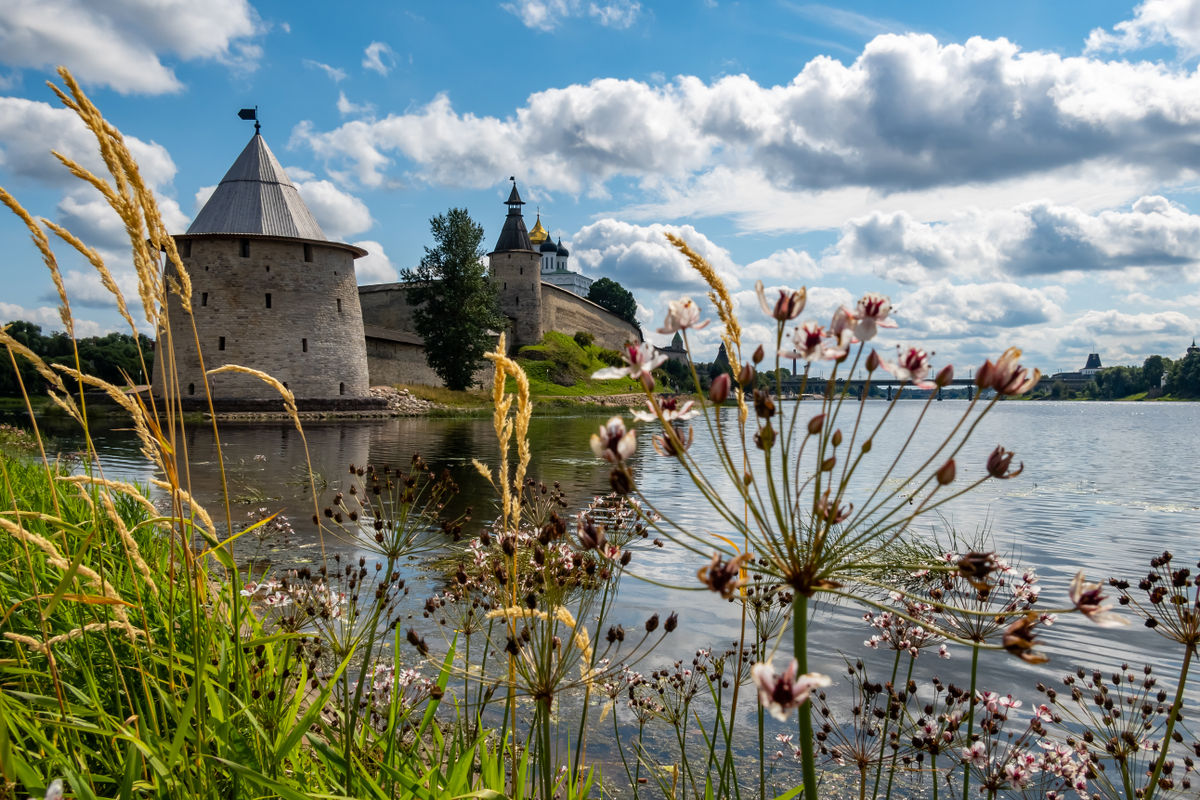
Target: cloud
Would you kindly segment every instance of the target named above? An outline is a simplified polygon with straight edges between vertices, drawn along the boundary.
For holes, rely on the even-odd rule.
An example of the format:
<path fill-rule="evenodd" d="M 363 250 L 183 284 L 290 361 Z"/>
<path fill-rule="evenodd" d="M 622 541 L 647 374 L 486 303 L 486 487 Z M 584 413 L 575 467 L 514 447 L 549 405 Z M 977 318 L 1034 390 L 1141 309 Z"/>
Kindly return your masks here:
<path fill-rule="evenodd" d="M 663 235 L 669 231 L 681 237 L 698 253 L 706 258 L 725 280 L 736 282 L 736 271 L 728 252 L 689 225 L 678 226 L 657 224 L 641 226 L 614 219 L 603 219 L 584 227 L 573 237 L 570 245 L 573 258 L 583 266 L 585 274 L 609 277 L 630 289 L 667 290 L 696 292 L 704 289 L 705 283 L 684 257 Z"/>
<path fill-rule="evenodd" d="M 310 122 L 297 127 L 294 139 L 365 185 L 386 185 L 393 167 L 432 184 L 481 188 L 523 166 L 527 181 L 549 190 L 604 195 L 608 182 L 619 177 L 637 181 L 644 202 L 702 191 L 704 201 L 739 188 L 725 179 L 702 184 L 709 175 L 749 180 L 772 200 L 844 192 L 886 197 L 890 194 L 968 188 L 977 195 L 983 187 L 1019 180 L 1036 181 L 1056 172 L 1060 180 L 1111 173 L 1118 184 L 1145 191 L 1149 183 L 1186 180 L 1200 172 L 1200 75 L 1156 63 L 1132 63 L 1023 51 L 1009 40 L 973 38 L 962 44 L 940 44 L 931 35 L 878 35 L 850 65 L 823 56 L 812 60 L 786 85 L 763 86 L 745 75 L 726 76 L 712 82 L 685 75 L 663 85 L 605 78 L 536 92 L 505 116 L 481 116 L 457 110 L 445 93 L 421 107 L 369 121 L 354 120 L 330 131 L 317 131 Z"/>
<path fill-rule="evenodd" d="M 825 267 L 869 272 L 899 283 L 916 284 L 950 272 L 962 276 L 1040 276 L 1072 272 L 1122 271 L 1133 268 L 1165 270 L 1168 274 L 1197 276 L 1200 265 L 1200 217 L 1160 196 L 1145 196 L 1134 202 L 1128 211 L 1108 210 L 1090 214 L 1074 207 L 1039 201 L 996 212 L 963 211 L 939 223 L 919 223 L 904 212 L 876 213 L 846 223 L 833 252 L 822 262 Z"/>
<path fill-rule="evenodd" d="M 641 4 L 635 0 L 613 0 L 609 2 L 583 2 L 579 0 L 517 0 L 501 4 L 501 8 L 518 17 L 526 27 L 541 31 L 553 30 L 565 20 L 572 18 L 589 18 L 606 27 L 625 29 L 632 26 L 641 12 Z"/>
<path fill-rule="evenodd" d="M 115 297 L 102 283 L 98 274 L 90 268 L 86 271 L 68 270 L 62 276 L 72 308 L 76 306 L 95 309 L 115 309 L 117 305 Z M 140 308 L 137 277 L 131 267 L 109 263 L 110 273 L 130 307 L 135 320 L 142 316 L 136 309 Z M 57 296 L 52 289 L 41 298 L 53 301 Z"/>
<path fill-rule="evenodd" d="M 61 198 L 57 206 L 57 221 L 89 246 L 95 248 L 105 254 L 111 253 L 122 261 L 127 260 L 131 245 L 128 233 L 122 220 L 105 199 L 88 186 L 70 191 Z M 189 222 L 189 217 L 183 213 L 176 201 L 168 197 L 160 196 L 156 198 L 160 214 L 169 232 L 184 232 Z M 107 258 L 111 266 L 115 258 Z"/>
<path fill-rule="evenodd" d="M 306 67 L 318 69 L 322 71 L 332 80 L 337 84 L 347 77 L 345 70 L 317 61 L 310 59 L 303 59 L 303 63 Z"/>
<path fill-rule="evenodd" d="M 390 283 L 398 280 L 399 273 L 386 254 L 383 247 L 379 242 L 371 240 L 363 240 L 352 243 L 368 251 L 368 255 L 355 260 L 356 280 L 360 284 Z"/>
<path fill-rule="evenodd" d="M 106 174 L 95 138 L 72 111 L 42 102 L 13 97 L 0 97 L 0 165 L 12 174 L 39 182 L 65 187 L 77 187 L 79 183 L 50 151 L 54 150 L 77 161 L 97 174 Z M 138 162 L 142 176 L 153 188 L 160 189 L 171 184 L 177 167 L 165 147 L 155 143 L 147 143 L 133 136 L 125 136 L 126 144 Z"/>
<path fill-rule="evenodd" d="M 362 67 L 377 72 L 385 77 L 394 67 L 396 62 L 395 53 L 388 44 L 374 40 L 365 48 Z"/>
<path fill-rule="evenodd" d="M 15 68 L 47 69 L 63 63 L 84 83 L 111 87 L 121 93 L 158 94 L 182 90 L 183 85 L 162 58 L 172 55 L 185 61 L 204 60 L 216 61 L 242 71 L 255 69 L 262 50 L 253 40 L 264 31 L 256 13 L 247 0 L 210 0 L 200 4 L 189 0 L 110 0 L 102 4 L 79 0 L 11 0 L 0 5 L 0 62 Z"/>
<path fill-rule="evenodd" d="M 1054 322 L 1062 316 L 1062 310 L 1053 297 L 1063 297 L 1059 289 L 1033 289 L 1009 282 L 995 282 L 980 284 L 953 284 L 944 280 L 920 288 L 897 299 L 893 305 L 897 321 L 904 329 L 933 339 L 979 336 L 993 336 L 1025 326 Z"/>
<path fill-rule="evenodd" d="M 348 99 L 343 91 L 339 91 L 339 95 L 336 106 L 339 113 L 343 116 L 373 113 L 375 108 L 373 104 L 369 103 L 356 104 Z"/>
<path fill-rule="evenodd" d="M 1182 57 L 1190 58 L 1200 54 L 1200 5 L 1192 0 L 1146 0 L 1134 9 L 1134 18 L 1117 23 L 1112 32 L 1099 28 L 1092 30 L 1086 42 L 1086 52 L 1121 51 L 1139 50 L 1154 45 L 1166 45 L 1176 48 Z"/>
<path fill-rule="evenodd" d="M 331 240 L 344 241 L 349 237 L 367 230 L 372 226 L 374 222 L 366 205 L 361 199 L 338 188 L 332 182 L 325 180 L 303 180 L 294 182 L 302 198 L 325 233 Z"/>
<path fill-rule="evenodd" d="M 201 210 L 215 191 L 218 185 L 201 186 L 195 193 L 194 198 L 194 208 L 193 217 Z"/>
<path fill-rule="evenodd" d="M 64 327 L 57 307 L 41 306 L 33 308 L 11 303 L 0 301 L 0 324 L 20 320 L 37 324 L 42 327 L 44 332 L 63 331 Z M 102 335 L 112 329 L 96 322 L 75 317 L 74 322 L 77 337 L 85 337 Z"/>
<path fill-rule="evenodd" d="M 767 285 L 772 281 L 780 281 L 787 285 L 794 287 L 821 276 L 821 269 L 811 255 L 804 251 L 788 248 L 774 252 L 767 257 L 752 262 L 746 265 L 744 272 Z"/>

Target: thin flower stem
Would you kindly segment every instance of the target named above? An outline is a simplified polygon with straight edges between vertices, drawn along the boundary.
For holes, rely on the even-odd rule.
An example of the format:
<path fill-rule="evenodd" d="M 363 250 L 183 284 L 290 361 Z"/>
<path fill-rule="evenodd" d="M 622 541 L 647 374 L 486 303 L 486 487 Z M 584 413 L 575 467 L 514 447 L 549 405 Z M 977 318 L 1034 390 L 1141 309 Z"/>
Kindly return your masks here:
<path fill-rule="evenodd" d="M 881 758 L 877 767 L 872 793 L 872 798 L 877 796 L 883 768 L 883 759 Z M 894 662 L 891 674 L 891 685 L 894 691 L 896 678 L 901 654 L 901 650 L 897 649 L 895 652 Z M 887 743 L 887 737 L 890 721 L 890 714 L 885 716 L 883 729 L 880 740 L 881 754 Z"/>
<path fill-rule="evenodd" d="M 805 800 L 817 800 L 817 781 L 815 764 L 814 741 L 811 714 L 811 702 L 805 702 L 799 706 L 799 732 Z M 808 596 L 796 591 L 793 602 L 793 636 L 794 656 L 798 663 L 797 675 L 809 673 L 807 648 L 808 628 Z"/>
<path fill-rule="evenodd" d="M 1172 704 L 1160 753 L 1157 759 L 1146 790 L 1144 800 L 1152 800 L 1154 793 L 1171 745 L 1175 723 L 1181 716 L 1185 690 L 1191 661 L 1197 647 L 1195 643 L 1189 642 L 1186 646 L 1184 658 L 1180 672 L 1176 694 Z"/>
<path fill-rule="evenodd" d="M 978 667 L 979 647 L 976 643 L 972 648 L 971 681 L 968 705 L 967 731 L 965 741 L 967 747 L 971 747 L 975 718 L 976 694 Z M 963 800 L 968 800 L 968 794 L 970 783 L 970 763 L 964 763 Z M 936 774 L 935 776 L 935 793 L 936 791 Z"/>

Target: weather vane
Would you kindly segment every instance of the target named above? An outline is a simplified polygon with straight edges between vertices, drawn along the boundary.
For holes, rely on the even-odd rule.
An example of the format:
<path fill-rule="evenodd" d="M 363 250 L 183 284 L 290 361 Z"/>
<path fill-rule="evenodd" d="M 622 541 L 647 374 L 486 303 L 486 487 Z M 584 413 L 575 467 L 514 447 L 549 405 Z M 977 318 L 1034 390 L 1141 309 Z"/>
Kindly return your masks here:
<path fill-rule="evenodd" d="M 253 108 L 244 108 L 239 110 L 238 115 L 241 120 L 255 120 L 255 128 L 256 136 L 259 132 L 261 127 L 257 115 L 257 105 Z"/>

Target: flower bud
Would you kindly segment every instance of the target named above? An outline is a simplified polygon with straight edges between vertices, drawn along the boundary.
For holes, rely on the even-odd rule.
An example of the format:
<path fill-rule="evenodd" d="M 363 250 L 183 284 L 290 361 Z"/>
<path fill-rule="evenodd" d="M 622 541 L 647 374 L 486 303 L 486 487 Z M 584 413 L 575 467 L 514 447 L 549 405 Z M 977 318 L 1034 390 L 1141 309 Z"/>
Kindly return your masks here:
<path fill-rule="evenodd" d="M 775 415 L 775 405 L 768 391 L 756 389 L 753 394 L 753 399 L 756 415 L 761 418 L 768 419 Z"/>
<path fill-rule="evenodd" d="M 659 627 L 659 616 L 656 612 L 645 622 L 645 629 L 647 633 L 651 633 Z"/>
<path fill-rule="evenodd" d="M 756 365 L 762 362 L 765 356 L 765 352 L 763 347 L 760 343 L 752 355 L 752 359 L 755 365 Z"/>
<path fill-rule="evenodd" d="M 936 471 L 936 478 L 939 485 L 948 485 L 955 479 L 956 473 L 956 465 L 954 459 L 951 458 Z"/>
<path fill-rule="evenodd" d="M 738 379 L 739 383 L 744 387 L 749 387 L 753 385 L 755 378 L 755 368 L 749 363 L 744 363 L 739 372 Z"/>
<path fill-rule="evenodd" d="M 768 422 L 762 430 L 755 434 L 754 439 L 756 445 L 759 449 L 766 450 L 770 450 L 774 443 L 775 439 L 775 432 Z"/>
<path fill-rule="evenodd" d="M 825 418 L 825 414 L 820 414 L 810 419 L 807 427 L 809 435 L 815 435 L 820 432 Z"/>
<path fill-rule="evenodd" d="M 678 622 L 678 615 L 673 611 L 664 622 L 664 631 L 668 633 L 672 632 L 677 628 Z"/>
<path fill-rule="evenodd" d="M 871 439 L 867 439 L 862 443 L 861 450 L 863 454 L 867 454 L 871 451 L 873 443 Z"/>
<path fill-rule="evenodd" d="M 947 365 L 940 370 L 935 378 L 935 384 L 940 388 L 948 385 L 953 381 L 954 371 L 952 365 Z"/>
<path fill-rule="evenodd" d="M 832 437 L 832 443 L 834 447 L 839 447 L 843 440 L 843 436 L 841 430 L 837 429 L 834 433 Z"/>
<path fill-rule="evenodd" d="M 880 364 L 880 358 L 875 350 L 873 348 L 866 361 L 866 368 L 868 372 L 872 372 L 879 368 Z"/>
<path fill-rule="evenodd" d="M 721 373 L 714 378 L 710 387 L 709 394 L 710 400 L 715 404 L 722 404 L 727 398 L 730 391 L 730 376 L 726 373 Z"/>
<path fill-rule="evenodd" d="M 622 553 L 620 558 L 620 562 L 622 566 L 628 566 L 631 560 L 632 556 L 632 551 L 627 550 Z"/>
<path fill-rule="evenodd" d="M 1010 471 L 1009 468 L 1015 452 L 1005 450 L 1002 446 L 997 446 L 987 459 L 987 472 L 993 477 L 999 479 L 1007 479 L 1020 474 L 1023 470 L 1023 462 L 1020 463 L 1017 469 Z"/>
<path fill-rule="evenodd" d="M 622 496 L 627 495 L 633 491 L 634 485 L 633 476 L 627 466 L 622 466 L 614 468 L 610 474 L 610 488 L 617 494 Z"/>
<path fill-rule="evenodd" d="M 821 471 L 832 471 L 836 463 L 836 457 L 831 456 L 823 461 L 821 465 Z"/>
<path fill-rule="evenodd" d="M 748 487 L 753 483 L 753 476 L 751 472 L 745 470 L 743 477 L 743 484 Z"/>

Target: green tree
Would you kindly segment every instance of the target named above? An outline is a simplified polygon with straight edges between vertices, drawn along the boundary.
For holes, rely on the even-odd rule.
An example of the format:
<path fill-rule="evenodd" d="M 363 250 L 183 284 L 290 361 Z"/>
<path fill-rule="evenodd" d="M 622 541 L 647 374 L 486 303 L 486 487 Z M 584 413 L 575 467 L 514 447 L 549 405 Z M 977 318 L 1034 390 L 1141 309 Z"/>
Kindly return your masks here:
<path fill-rule="evenodd" d="M 1166 388 L 1168 393 L 1180 397 L 1200 397 L 1200 352 L 1194 352 L 1188 354 L 1182 359 L 1175 362 L 1169 374 L 1168 381 Z"/>
<path fill-rule="evenodd" d="M 425 255 L 416 269 L 403 271 L 403 280 L 409 283 L 408 302 L 414 306 L 413 319 L 417 333 L 424 339 L 427 363 L 451 390 L 462 390 L 472 385 L 474 374 L 490 345 L 488 329 L 502 329 L 503 321 L 497 307 L 496 292 L 482 261 L 483 228 L 472 220 L 466 209 L 452 208 L 445 214 L 430 219 L 434 247 L 425 247 Z"/>
<path fill-rule="evenodd" d="M 587 298 L 633 325 L 638 326 L 636 318 L 637 304 L 633 295 L 619 283 L 608 278 L 601 277 L 591 285 Z"/>
<path fill-rule="evenodd" d="M 1142 367 L 1143 381 L 1148 389 L 1159 388 L 1162 376 L 1169 368 L 1171 364 L 1171 360 L 1159 355 L 1152 355 L 1146 359 Z"/>

